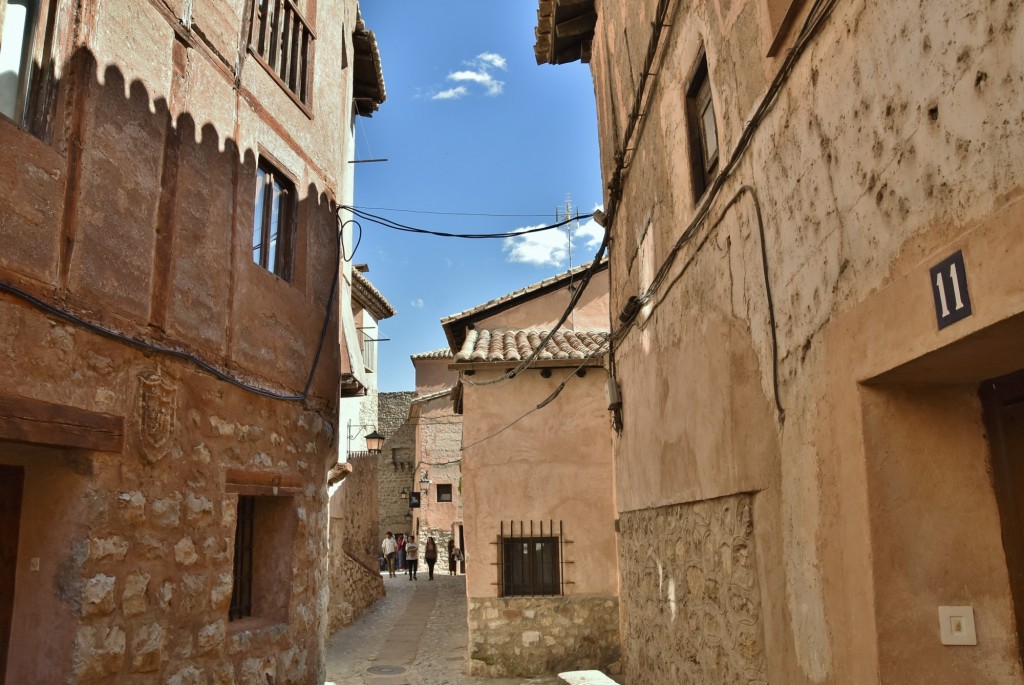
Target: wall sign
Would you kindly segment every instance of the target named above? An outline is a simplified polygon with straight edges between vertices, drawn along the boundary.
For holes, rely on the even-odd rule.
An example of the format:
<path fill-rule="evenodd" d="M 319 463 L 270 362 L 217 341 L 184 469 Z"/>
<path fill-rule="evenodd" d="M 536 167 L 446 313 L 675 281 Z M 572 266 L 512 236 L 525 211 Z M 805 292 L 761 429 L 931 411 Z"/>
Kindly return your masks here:
<path fill-rule="evenodd" d="M 973 314 L 973 312 L 968 290 L 966 270 L 962 251 L 958 251 L 930 269 L 931 282 L 938 326 L 940 330 Z"/>
<path fill-rule="evenodd" d="M 421 508 L 421 496 L 419 492 L 411 492 L 409 495 L 409 508 Z"/>

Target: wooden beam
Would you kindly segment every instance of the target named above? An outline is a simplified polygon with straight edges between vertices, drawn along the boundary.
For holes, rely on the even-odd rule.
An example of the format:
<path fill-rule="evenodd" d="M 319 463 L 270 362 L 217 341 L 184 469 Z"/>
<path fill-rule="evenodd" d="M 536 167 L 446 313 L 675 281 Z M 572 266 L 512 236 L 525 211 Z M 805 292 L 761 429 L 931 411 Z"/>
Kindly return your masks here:
<path fill-rule="evenodd" d="M 300 477 L 271 472 L 257 471 L 250 471 L 239 469 L 227 469 L 225 481 L 225 492 L 243 495 L 272 496 L 301 496 L 304 492 L 304 483 Z"/>
<path fill-rule="evenodd" d="M 593 33 L 596 25 L 597 17 L 596 12 L 590 12 L 574 18 L 563 21 L 557 24 L 555 30 L 556 36 L 560 38 L 564 38 L 583 35 Z"/>
<path fill-rule="evenodd" d="M 75 407 L 26 398 L 0 395 L 0 440 L 4 440 L 55 447 L 76 448 L 109 452 L 122 452 L 124 444 L 124 418 L 92 412 Z"/>

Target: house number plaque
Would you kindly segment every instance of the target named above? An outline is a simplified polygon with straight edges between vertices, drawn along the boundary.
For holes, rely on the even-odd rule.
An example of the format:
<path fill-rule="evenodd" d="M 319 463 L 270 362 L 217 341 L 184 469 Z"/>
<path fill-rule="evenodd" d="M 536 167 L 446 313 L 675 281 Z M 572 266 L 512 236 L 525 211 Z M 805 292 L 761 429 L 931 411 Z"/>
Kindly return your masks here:
<path fill-rule="evenodd" d="M 940 330 L 973 314 L 968 288 L 966 270 L 962 251 L 958 251 L 930 269 L 931 282 L 938 327 Z"/>

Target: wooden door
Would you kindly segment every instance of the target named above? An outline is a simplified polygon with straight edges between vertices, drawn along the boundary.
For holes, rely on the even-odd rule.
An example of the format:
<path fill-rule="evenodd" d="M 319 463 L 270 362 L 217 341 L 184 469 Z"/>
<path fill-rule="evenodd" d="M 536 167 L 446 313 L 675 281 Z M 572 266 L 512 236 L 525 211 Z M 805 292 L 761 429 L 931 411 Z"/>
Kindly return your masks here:
<path fill-rule="evenodd" d="M 0 685 L 4 685 L 7 666 L 7 659 L 13 613 L 16 570 L 24 471 L 22 467 L 12 466 L 0 466 Z"/>
<path fill-rule="evenodd" d="M 1016 618 L 1019 649 L 1024 660 L 1024 369 L 1013 374 L 983 382 L 980 391 L 991 451 L 993 483 L 1001 518 L 1002 538 L 1007 561 Z"/>

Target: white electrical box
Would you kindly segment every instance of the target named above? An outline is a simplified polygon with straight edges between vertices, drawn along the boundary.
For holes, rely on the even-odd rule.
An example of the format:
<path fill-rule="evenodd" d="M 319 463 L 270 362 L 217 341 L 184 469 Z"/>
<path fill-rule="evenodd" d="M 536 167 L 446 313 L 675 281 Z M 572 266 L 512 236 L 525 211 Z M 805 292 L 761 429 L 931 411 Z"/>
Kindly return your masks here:
<path fill-rule="evenodd" d="M 973 606 L 939 606 L 938 610 L 940 622 L 940 632 L 942 645 L 977 645 L 977 640 L 973 610 Z"/>

